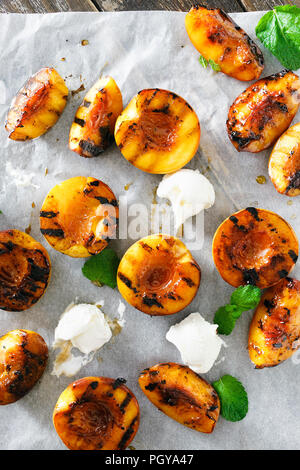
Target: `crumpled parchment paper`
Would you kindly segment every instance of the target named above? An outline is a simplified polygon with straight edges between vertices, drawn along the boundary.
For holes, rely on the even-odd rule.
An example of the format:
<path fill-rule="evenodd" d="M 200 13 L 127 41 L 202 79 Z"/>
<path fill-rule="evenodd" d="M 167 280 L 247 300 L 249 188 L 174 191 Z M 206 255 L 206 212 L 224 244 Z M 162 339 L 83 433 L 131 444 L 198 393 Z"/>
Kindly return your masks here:
<path fill-rule="evenodd" d="M 118 197 L 127 195 L 129 205 L 135 201 L 149 205 L 161 177 L 144 173 L 131 166 L 114 146 L 98 158 L 85 159 L 70 151 L 67 146 L 69 129 L 76 110 L 88 88 L 92 86 L 102 71 L 114 77 L 122 92 L 125 104 L 141 89 L 151 87 L 170 89 L 182 96 L 193 106 L 200 119 L 202 132 L 199 152 L 187 167 L 202 171 L 215 186 L 216 204 L 205 213 L 205 242 L 202 250 L 193 253 L 202 270 L 202 282 L 196 299 L 184 312 L 165 318 L 152 318 L 126 305 L 126 324 L 120 334 L 98 352 L 94 361 L 86 366 L 74 379 L 90 375 L 125 377 L 128 385 L 137 396 L 141 409 L 141 426 L 132 444 L 137 449 L 299 449 L 300 429 L 298 394 L 300 382 L 300 360 L 289 360 L 274 369 L 254 370 L 247 353 L 247 336 L 251 313 L 243 314 L 231 336 L 226 338 L 227 348 L 222 349 L 218 361 L 205 378 L 211 382 L 228 372 L 243 382 L 249 394 L 249 413 L 243 421 L 234 424 L 220 418 L 212 436 L 198 433 L 181 425 L 162 414 L 147 400 L 137 385 L 138 372 L 161 361 L 180 361 L 179 351 L 164 338 L 168 328 L 191 312 L 198 311 L 211 321 L 217 308 L 228 301 L 232 288 L 223 281 L 214 267 L 211 254 L 212 237 L 219 223 L 234 211 L 250 205 L 273 210 L 290 222 L 300 237 L 299 198 L 289 203 L 289 198 L 277 194 L 267 175 L 268 151 L 254 155 L 237 152 L 229 141 L 225 125 L 228 109 L 232 102 L 248 85 L 200 66 L 197 52 L 190 42 L 184 27 L 185 12 L 143 12 L 99 13 L 64 13 L 44 15 L 0 15 L 0 136 L 1 146 L 0 171 L 0 229 L 17 228 L 23 230 L 31 224 L 31 235 L 48 247 L 53 269 L 51 283 L 44 297 L 30 310 L 18 313 L 0 312 L 1 335 L 15 328 L 26 328 L 38 331 L 51 346 L 55 327 L 62 312 L 77 296 L 80 302 L 105 301 L 104 312 L 113 317 L 117 316 L 120 294 L 107 287 L 99 289 L 82 276 L 81 270 L 84 260 L 66 257 L 49 247 L 39 231 L 39 212 L 43 199 L 52 186 L 70 177 L 79 175 L 94 176 L 109 184 Z M 4 128 L 4 120 L 10 101 L 28 77 L 44 66 L 53 66 L 64 77 L 70 90 L 77 90 L 83 82 L 85 91 L 71 95 L 67 107 L 57 124 L 41 138 L 23 143 L 10 141 Z M 41 380 L 28 395 L 14 404 L 0 407 L 0 449 L 64 449 L 52 425 L 52 412 L 58 397 L 71 380 L 65 377 L 58 379 L 50 374 L 55 354 L 51 349 L 49 364 Z M 255 39 L 254 29 L 262 13 L 232 14 L 235 20 Z M 262 75 L 266 76 L 283 68 L 263 47 L 266 65 Z M 112 241 L 112 245 L 121 255 L 133 240 Z M 256 181 L 257 175 L 266 175 L 267 183 L 260 186 Z M 123 188 L 129 183 L 133 183 L 126 192 Z M 299 264 L 293 274 L 299 276 Z M 80 45 L 85 38 L 89 45 Z"/>

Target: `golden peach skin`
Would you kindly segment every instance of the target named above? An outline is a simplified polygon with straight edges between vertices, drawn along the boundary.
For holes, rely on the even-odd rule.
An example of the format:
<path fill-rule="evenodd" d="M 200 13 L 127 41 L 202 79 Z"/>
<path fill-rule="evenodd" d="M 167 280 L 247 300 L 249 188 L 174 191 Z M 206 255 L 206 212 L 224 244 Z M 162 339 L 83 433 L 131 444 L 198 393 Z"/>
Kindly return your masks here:
<path fill-rule="evenodd" d="M 124 384 L 124 379 L 114 379 L 102 377 L 85 377 L 70 384 L 61 394 L 56 404 L 53 415 L 53 422 L 57 433 L 65 445 L 72 450 L 121 450 L 126 449 L 135 436 L 139 426 L 140 415 L 138 403 L 134 395 Z"/>
<path fill-rule="evenodd" d="M 51 267 L 50 259 L 47 250 L 38 242 L 29 235 L 18 230 L 13 229 L 0 232 L 0 309 L 10 311 L 22 311 L 28 309 L 38 301 L 44 293 L 50 281 Z"/>
<path fill-rule="evenodd" d="M 117 281 L 119 290 L 124 299 L 135 308 L 149 315 L 168 315 L 176 313 L 190 304 L 197 292 L 200 284 L 201 276 L 200 268 L 185 245 L 177 238 L 161 234 L 148 236 L 134 243 L 125 253 L 119 265 L 117 276 Z"/>
<path fill-rule="evenodd" d="M 247 284 L 255 285 L 261 288 L 266 288 L 276 284 L 283 278 L 287 277 L 292 270 L 297 260 L 299 250 L 297 237 L 289 224 L 281 217 L 275 213 L 267 210 L 249 207 L 231 215 L 221 224 L 215 233 L 212 246 L 213 258 L 217 269 L 224 280 L 234 287 Z"/>
<path fill-rule="evenodd" d="M 82 103 L 77 110 L 70 130 L 69 141 L 69 148 L 80 155 L 87 158 L 99 156 L 114 140 L 114 131 L 116 119 L 119 116 L 123 109 L 122 95 L 114 79 L 108 76 L 99 79 L 87 93 Z"/>
<path fill-rule="evenodd" d="M 194 5 L 187 14 L 185 20 L 186 30 L 191 41 L 200 54 L 208 61 L 213 60 L 220 68 L 222 72 L 232 77 L 242 81 L 250 81 L 259 78 L 264 68 L 264 61 L 262 53 L 253 40 L 223 11 L 219 9 L 210 9 L 200 5 Z"/>
<path fill-rule="evenodd" d="M 48 348 L 43 338 L 37 333 L 29 330 L 18 329 L 9 332 L 0 338 L 0 405 L 6 405 L 14 402 L 18 400 L 28 393 L 41 377 L 46 367 L 48 356 Z"/>
<path fill-rule="evenodd" d="M 297 123 L 289 128 L 285 133 L 283 133 L 276 143 L 272 151 L 269 161 L 269 175 L 273 184 L 278 192 L 287 196 L 292 197 L 300 195 L 300 123 Z"/>
<path fill-rule="evenodd" d="M 9 109 L 6 122 L 6 129 L 9 133 L 9 138 L 13 140 L 20 141 L 37 138 L 46 132 L 56 123 L 63 111 L 66 105 L 68 96 L 68 90 L 62 77 L 52 67 L 43 68 L 27 80 L 23 87 L 19 91 L 13 100 Z"/>
<path fill-rule="evenodd" d="M 53 187 L 47 196 L 42 206 L 40 213 L 40 224 L 41 232 L 45 237 L 48 242 L 54 249 L 72 257 L 86 257 L 101 252 L 108 244 L 108 240 L 115 235 L 119 214 L 118 203 L 114 194 L 110 188 L 106 184 L 99 180 L 91 177 L 78 176 L 64 181 Z"/>
<path fill-rule="evenodd" d="M 115 129 L 115 139 L 123 156 L 132 164 L 141 170 L 150 173 L 162 174 L 174 172 L 186 165 L 194 156 L 198 149 L 200 137 L 200 125 L 197 115 L 188 103 L 181 97 L 170 91 L 159 89 L 146 89 L 141 91 L 135 96 L 117 119 Z"/>
<path fill-rule="evenodd" d="M 250 327 L 248 345 L 250 359 L 254 363 L 256 368 L 272 367 L 281 363 L 290 357 L 300 347 L 300 281 L 295 279 L 287 278 L 280 281 L 279 283 L 265 291 L 255 312 Z"/>
<path fill-rule="evenodd" d="M 220 410 L 220 403 L 218 395 L 212 386 L 205 380 L 186 366 L 170 362 L 156 365 L 143 371 L 140 375 L 139 380 L 139 385 L 146 396 L 157 408 L 168 416 L 181 424 L 200 432 L 207 433 L 212 433 L 219 416 Z"/>
<path fill-rule="evenodd" d="M 230 108 L 228 113 L 227 126 L 228 135 L 232 143 L 238 151 L 252 152 L 256 153 L 266 149 L 274 144 L 279 137 L 289 126 L 297 112 L 300 104 L 300 81 L 298 76 L 291 71 L 283 70 L 283 71 L 261 79 L 251 85 L 242 93 L 238 96 Z"/>

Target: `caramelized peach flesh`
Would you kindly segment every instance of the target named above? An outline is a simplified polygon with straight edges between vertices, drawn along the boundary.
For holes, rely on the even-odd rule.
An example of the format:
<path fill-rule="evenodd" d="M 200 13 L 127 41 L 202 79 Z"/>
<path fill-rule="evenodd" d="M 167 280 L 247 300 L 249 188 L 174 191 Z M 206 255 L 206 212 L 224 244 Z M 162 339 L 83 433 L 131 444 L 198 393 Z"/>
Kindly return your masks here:
<path fill-rule="evenodd" d="M 49 283 L 51 270 L 51 264 L 49 256 L 45 248 L 28 234 L 15 230 L 0 231 L 0 308 L 4 310 L 13 311 L 22 311 L 28 309 L 36 303 L 44 293 Z"/>
<path fill-rule="evenodd" d="M 107 245 L 109 239 L 115 236 L 118 219 L 118 204 L 115 195 L 107 185 L 101 181 L 91 177 L 75 177 L 62 182 L 55 186 L 48 194 L 43 204 L 40 214 L 40 224 L 42 233 L 53 248 L 63 253 L 73 257 L 85 257 L 101 252 Z"/>
<path fill-rule="evenodd" d="M 179 239 L 165 235 L 159 234 L 146 237 L 133 244 L 123 256 L 118 269 L 117 279 L 119 291 L 126 301 L 134 307 L 143 312 L 152 315 L 168 315 L 173 314 L 185 308 L 194 298 L 199 287 L 201 276 L 200 269 L 191 254 Z"/>
<path fill-rule="evenodd" d="M 123 450 L 130 444 L 138 429 L 140 416 L 138 403 L 134 395 L 124 384 L 124 379 L 114 379 L 102 377 L 85 377 L 72 383 L 63 391 L 58 400 L 53 413 L 53 421 L 56 431 L 63 442 L 70 450 Z"/>
<path fill-rule="evenodd" d="M 300 195 L 300 123 L 297 123 L 289 128 L 277 141 L 272 151 L 269 162 L 269 175 L 275 187 L 278 192 L 287 196 L 292 197 Z"/>
<path fill-rule="evenodd" d="M 272 367 L 277 365 L 289 358 L 300 346 L 300 281 L 291 278 L 281 279 L 279 283 L 265 291 L 255 312 L 250 327 L 248 345 L 250 359 L 254 363 L 256 368 Z"/>
<path fill-rule="evenodd" d="M 262 288 L 269 287 L 279 282 L 282 278 L 287 277 L 293 268 L 298 258 L 298 241 L 293 230 L 287 222 L 278 215 L 270 211 L 249 207 L 234 214 L 228 218 L 220 225 L 215 234 L 212 247 L 214 262 L 222 278 L 234 287 L 247 284 L 252 284 Z"/>
<path fill-rule="evenodd" d="M 157 408 L 168 416 L 181 424 L 200 432 L 209 433 L 213 431 L 219 416 L 220 410 L 220 404 L 218 395 L 212 386 L 188 367 L 170 362 L 168 363 L 158 364 L 141 372 L 139 379 L 139 385 L 146 396 Z"/>
<path fill-rule="evenodd" d="M 186 15 L 185 22 L 187 32 L 191 41 L 200 54 L 207 60 L 212 60 L 220 67 L 222 72 L 238 80 L 247 81 L 258 79 L 261 74 L 264 67 L 264 60 L 261 51 L 251 38 L 246 34 L 244 30 L 231 20 L 229 16 L 220 9 L 210 9 L 200 5 L 194 5 Z"/>
<path fill-rule="evenodd" d="M 48 348 L 43 338 L 37 333 L 32 331 L 20 329 L 11 331 L 0 338 L 0 405 L 4 405 L 12 403 L 18 400 L 28 393 L 40 378 L 44 371 L 47 363 L 48 355 Z"/>
<path fill-rule="evenodd" d="M 200 136 L 200 125 L 196 114 L 189 104 L 182 98 L 170 91 L 159 89 L 146 89 L 141 91 L 135 96 L 117 119 L 115 129 L 115 139 L 123 156 L 136 167 L 146 172 L 163 174 L 177 171 L 189 162 L 193 157 L 198 149 Z"/>

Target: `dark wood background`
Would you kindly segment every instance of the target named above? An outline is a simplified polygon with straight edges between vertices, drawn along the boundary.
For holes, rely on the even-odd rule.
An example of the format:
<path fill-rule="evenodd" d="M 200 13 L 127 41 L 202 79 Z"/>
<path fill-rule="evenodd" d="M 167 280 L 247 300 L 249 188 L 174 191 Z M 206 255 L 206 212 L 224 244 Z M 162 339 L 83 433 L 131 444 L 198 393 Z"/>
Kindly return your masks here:
<path fill-rule="evenodd" d="M 136 10 L 170 10 L 187 11 L 191 8 L 192 4 L 197 3 L 196 0 L 0 0 L 0 13 L 7 13 L 13 12 L 18 13 L 36 13 L 76 11 L 113 11 Z M 199 0 L 199 3 L 211 7 L 216 7 L 221 8 L 228 12 L 233 11 L 243 11 L 266 10 L 270 9 L 277 5 L 290 4 L 296 5 L 300 7 L 300 0 L 291 1 L 289 0 Z"/>

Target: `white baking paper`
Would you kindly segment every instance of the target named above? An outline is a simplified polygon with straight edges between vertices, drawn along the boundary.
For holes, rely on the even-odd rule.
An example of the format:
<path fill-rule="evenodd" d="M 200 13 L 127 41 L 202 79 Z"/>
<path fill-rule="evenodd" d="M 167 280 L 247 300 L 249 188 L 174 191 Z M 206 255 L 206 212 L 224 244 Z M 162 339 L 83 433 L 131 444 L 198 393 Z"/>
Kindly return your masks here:
<path fill-rule="evenodd" d="M 199 170 L 209 178 L 216 190 L 216 205 L 205 213 L 205 240 L 202 250 L 193 252 L 202 269 L 201 287 L 193 303 L 184 311 L 173 316 L 152 318 L 126 305 L 124 316 L 126 323 L 121 333 L 101 349 L 92 363 L 88 364 L 75 378 L 93 375 L 126 378 L 128 385 L 137 396 L 141 409 L 140 428 L 132 444 L 138 449 L 297 449 L 300 441 L 300 414 L 298 402 L 300 379 L 300 359 L 289 360 L 274 369 L 254 370 L 247 353 L 247 336 L 251 313 L 243 314 L 232 334 L 226 338 L 227 348 L 223 349 L 220 360 L 205 377 L 210 382 L 227 373 L 232 374 L 242 381 L 249 394 L 249 413 L 243 421 L 234 424 L 220 418 L 212 435 L 205 435 L 184 427 L 161 413 L 148 401 L 139 388 L 137 380 L 140 371 L 159 362 L 180 361 L 179 352 L 164 338 L 169 327 L 194 311 L 204 312 L 206 320 L 212 321 L 217 308 L 228 301 L 233 289 L 223 281 L 214 266 L 211 254 L 211 243 L 214 232 L 223 219 L 238 209 L 248 206 L 255 206 L 273 210 L 290 222 L 300 237 L 299 198 L 290 199 L 277 193 L 267 175 L 268 152 L 256 154 L 238 153 L 228 139 L 225 125 L 228 109 L 235 97 L 246 88 L 247 84 L 203 68 L 198 61 L 199 55 L 190 42 L 184 27 L 185 13 L 157 12 L 86 13 L 64 13 L 44 15 L 0 15 L 0 138 L 1 146 L 0 171 L 0 229 L 17 228 L 23 230 L 31 224 L 31 234 L 48 248 L 53 268 L 51 283 L 44 297 L 30 310 L 18 313 L 0 312 L 1 335 L 15 328 L 27 328 L 39 332 L 51 347 L 59 316 L 76 297 L 82 302 L 97 302 L 100 298 L 105 300 L 104 312 L 116 318 L 121 294 L 106 287 L 99 289 L 82 276 L 81 270 L 84 260 L 66 257 L 49 247 L 39 231 L 39 211 L 45 195 L 56 183 L 77 175 L 93 176 L 109 184 L 118 197 L 127 195 L 129 204 L 140 202 L 151 206 L 154 191 L 162 177 L 144 173 L 131 166 L 114 146 L 98 158 L 84 159 L 68 149 L 68 133 L 75 111 L 86 91 L 70 96 L 69 103 L 57 124 L 41 138 L 23 143 L 10 141 L 4 128 L 5 115 L 12 98 L 29 76 L 44 66 L 53 66 L 64 77 L 70 90 L 77 90 L 82 82 L 86 89 L 93 85 L 102 71 L 114 77 L 122 92 L 125 104 L 142 88 L 159 87 L 171 90 L 184 97 L 194 108 L 200 119 L 202 132 L 199 152 L 187 167 Z M 58 379 L 50 374 L 56 352 L 50 351 L 50 362 L 41 380 L 28 395 L 14 404 L 0 407 L 0 449 L 65 449 L 52 425 L 52 411 L 59 395 L 70 382 L 69 378 L 62 377 Z M 262 13 L 232 14 L 237 22 L 255 39 L 254 29 Z M 263 75 L 268 75 L 284 68 L 263 48 L 266 65 Z M 112 241 L 113 246 L 121 256 L 132 240 Z M 259 185 L 255 180 L 258 175 L 266 176 L 267 184 Z M 90 41 L 87 46 L 80 45 L 83 39 Z M 293 274 L 299 276 L 299 264 Z M 123 189 L 129 183 L 133 183 L 127 191 Z"/>

